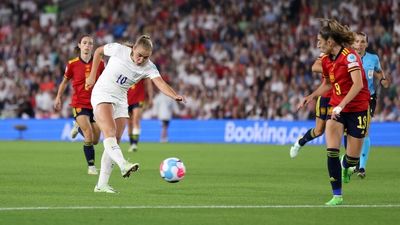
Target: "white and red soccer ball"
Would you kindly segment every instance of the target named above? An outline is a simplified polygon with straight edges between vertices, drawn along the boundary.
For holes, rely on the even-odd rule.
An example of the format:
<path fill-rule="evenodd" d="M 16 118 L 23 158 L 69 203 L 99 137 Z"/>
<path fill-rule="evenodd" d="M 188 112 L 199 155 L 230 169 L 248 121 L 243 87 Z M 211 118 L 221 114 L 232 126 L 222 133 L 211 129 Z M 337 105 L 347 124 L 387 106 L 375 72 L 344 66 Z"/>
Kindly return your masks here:
<path fill-rule="evenodd" d="M 186 171 L 185 167 L 183 163 L 180 159 L 176 158 L 168 158 L 161 162 L 160 167 L 160 174 L 163 179 L 168 182 L 173 183 L 174 183 L 178 182 L 184 178 Z"/>

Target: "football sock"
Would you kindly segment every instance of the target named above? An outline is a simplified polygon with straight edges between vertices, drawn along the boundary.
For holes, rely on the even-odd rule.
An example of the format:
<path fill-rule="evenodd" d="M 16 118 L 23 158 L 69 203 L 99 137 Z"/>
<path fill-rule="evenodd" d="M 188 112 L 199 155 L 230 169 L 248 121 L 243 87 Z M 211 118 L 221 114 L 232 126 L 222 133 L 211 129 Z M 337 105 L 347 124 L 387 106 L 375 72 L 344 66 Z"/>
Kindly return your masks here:
<path fill-rule="evenodd" d="M 343 137 L 343 140 L 344 148 L 347 149 L 347 137 L 346 133 Z"/>
<path fill-rule="evenodd" d="M 95 162 L 95 154 L 94 147 L 92 142 L 85 142 L 83 148 L 86 160 L 88 164 L 88 166 L 93 166 Z"/>
<path fill-rule="evenodd" d="M 367 135 L 364 139 L 360 160 L 360 168 L 364 168 L 365 170 L 367 162 L 369 154 L 370 148 L 370 137 L 368 136 Z"/>
<path fill-rule="evenodd" d="M 332 148 L 328 148 L 327 151 L 327 163 L 331 186 L 333 195 L 341 195 L 342 193 L 342 184 L 341 169 L 339 155 L 339 149 Z"/>
<path fill-rule="evenodd" d="M 79 126 L 78 131 L 82 136 L 83 138 L 84 136 L 84 135 L 82 130 Z"/>
<path fill-rule="evenodd" d="M 101 167 L 98 182 L 97 186 L 100 187 L 108 184 L 110 176 L 112 172 L 113 167 L 112 162 L 112 160 L 105 150 L 102 155 L 101 162 Z"/>
<path fill-rule="evenodd" d="M 358 165 L 359 161 L 359 160 L 361 158 L 351 157 L 346 154 L 344 157 L 344 158 L 342 162 L 342 167 L 345 168 L 353 167 Z"/>
<path fill-rule="evenodd" d="M 131 144 L 138 144 L 139 140 L 140 133 L 140 129 L 136 128 L 133 128 L 132 133 L 131 140 Z"/>
<path fill-rule="evenodd" d="M 308 142 L 318 137 L 319 136 L 316 136 L 314 132 L 314 128 L 310 129 L 309 129 L 302 138 L 298 141 L 300 146 L 303 146 Z"/>
<path fill-rule="evenodd" d="M 103 140 L 104 147 L 105 151 L 114 162 L 122 169 L 124 164 L 126 161 L 123 156 L 122 152 L 119 145 L 118 146 L 116 137 L 108 137 Z"/>

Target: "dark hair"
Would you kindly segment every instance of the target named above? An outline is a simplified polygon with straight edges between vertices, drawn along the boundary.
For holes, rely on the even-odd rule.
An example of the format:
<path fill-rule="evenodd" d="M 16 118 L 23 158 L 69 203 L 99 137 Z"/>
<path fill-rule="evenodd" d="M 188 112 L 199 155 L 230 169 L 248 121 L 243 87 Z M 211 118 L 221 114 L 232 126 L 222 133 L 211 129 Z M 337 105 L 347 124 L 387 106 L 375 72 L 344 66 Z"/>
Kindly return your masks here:
<path fill-rule="evenodd" d="M 368 44 L 368 35 L 366 33 L 359 31 L 357 32 L 356 33 L 356 34 L 362 36 L 366 37 L 366 41 Z"/>
<path fill-rule="evenodd" d="M 91 35 L 87 34 L 83 34 L 85 35 L 81 35 L 79 39 L 78 43 L 82 43 L 80 42 L 84 39 L 82 38 L 88 37 L 94 39 Z M 80 49 L 78 45 L 77 44 L 74 48 L 74 52 L 77 54 L 81 53 L 80 52 Z"/>
<path fill-rule="evenodd" d="M 327 40 L 327 39 L 331 38 L 338 44 L 345 47 L 351 46 L 354 43 L 355 39 L 354 33 L 352 32 L 348 26 L 340 24 L 340 23 L 333 19 L 320 19 L 321 25 L 322 25 L 320 29 L 319 33 L 323 39 Z"/>
<path fill-rule="evenodd" d="M 148 50 L 152 50 L 153 49 L 153 45 L 151 39 L 149 35 L 141 35 L 135 42 L 134 46 L 139 46 L 139 45 L 144 47 L 144 48 Z"/>

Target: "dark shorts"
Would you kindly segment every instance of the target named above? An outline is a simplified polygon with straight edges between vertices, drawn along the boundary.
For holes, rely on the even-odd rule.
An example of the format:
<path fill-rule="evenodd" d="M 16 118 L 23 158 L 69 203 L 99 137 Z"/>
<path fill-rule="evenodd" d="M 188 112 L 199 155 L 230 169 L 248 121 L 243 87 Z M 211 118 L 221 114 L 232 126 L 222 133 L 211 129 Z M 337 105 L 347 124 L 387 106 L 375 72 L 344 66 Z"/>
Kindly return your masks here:
<path fill-rule="evenodd" d="M 364 110 L 366 111 L 356 112 L 341 112 L 339 117 L 336 120 L 344 125 L 344 129 L 347 135 L 349 135 L 356 138 L 364 138 L 369 126 L 369 110 Z"/>
<path fill-rule="evenodd" d="M 166 127 L 168 127 L 170 122 L 169 120 L 162 120 L 162 125 Z"/>
<path fill-rule="evenodd" d="M 330 98 L 324 97 L 319 96 L 316 103 L 316 110 L 315 108 L 316 117 L 322 119 L 322 120 L 326 120 L 329 119 L 328 115 L 329 115 L 331 110 L 331 106 L 329 106 L 329 104 Z"/>
<path fill-rule="evenodd" d="M 372 95 L 371 94 L 370 101 L 370 116 L 373 117 L 374 115 L 375 110 L 376 106 L 376 93 Z"/>
<path fill-rule="evenodd" d="M 128 113 L 131 114 L 134 109 L 137 108 L 143 108 L 144 104 L 143 100 L 142 102 L 135 103 L 131 105 L 128 106 Z"/>
<path fill-rule="evenodd" d="M 72 108 L 74 119 L 75 117 L 75 121 L 78 116 L 83 115 L 88 116 L 91 123 L 95 122 L 94 118 L 93 109 L 81 108 Z"/>

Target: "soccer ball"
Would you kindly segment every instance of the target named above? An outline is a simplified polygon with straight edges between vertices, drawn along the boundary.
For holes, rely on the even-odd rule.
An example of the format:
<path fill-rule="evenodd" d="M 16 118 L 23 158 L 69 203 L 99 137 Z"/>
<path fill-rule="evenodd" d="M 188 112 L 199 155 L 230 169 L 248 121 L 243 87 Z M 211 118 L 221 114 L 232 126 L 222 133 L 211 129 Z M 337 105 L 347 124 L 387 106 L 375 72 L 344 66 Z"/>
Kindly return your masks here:
<path fill-rule="evenodd" d="M 176 158 L 168 158 L 161 162 L 160 167 L 160 174 L 163 179 L 168 182 L 173 183 L 174 183 L 178 182 L 184 178 L 186 171 L 185 167 L 183 163 L 180 159 Z"/>

